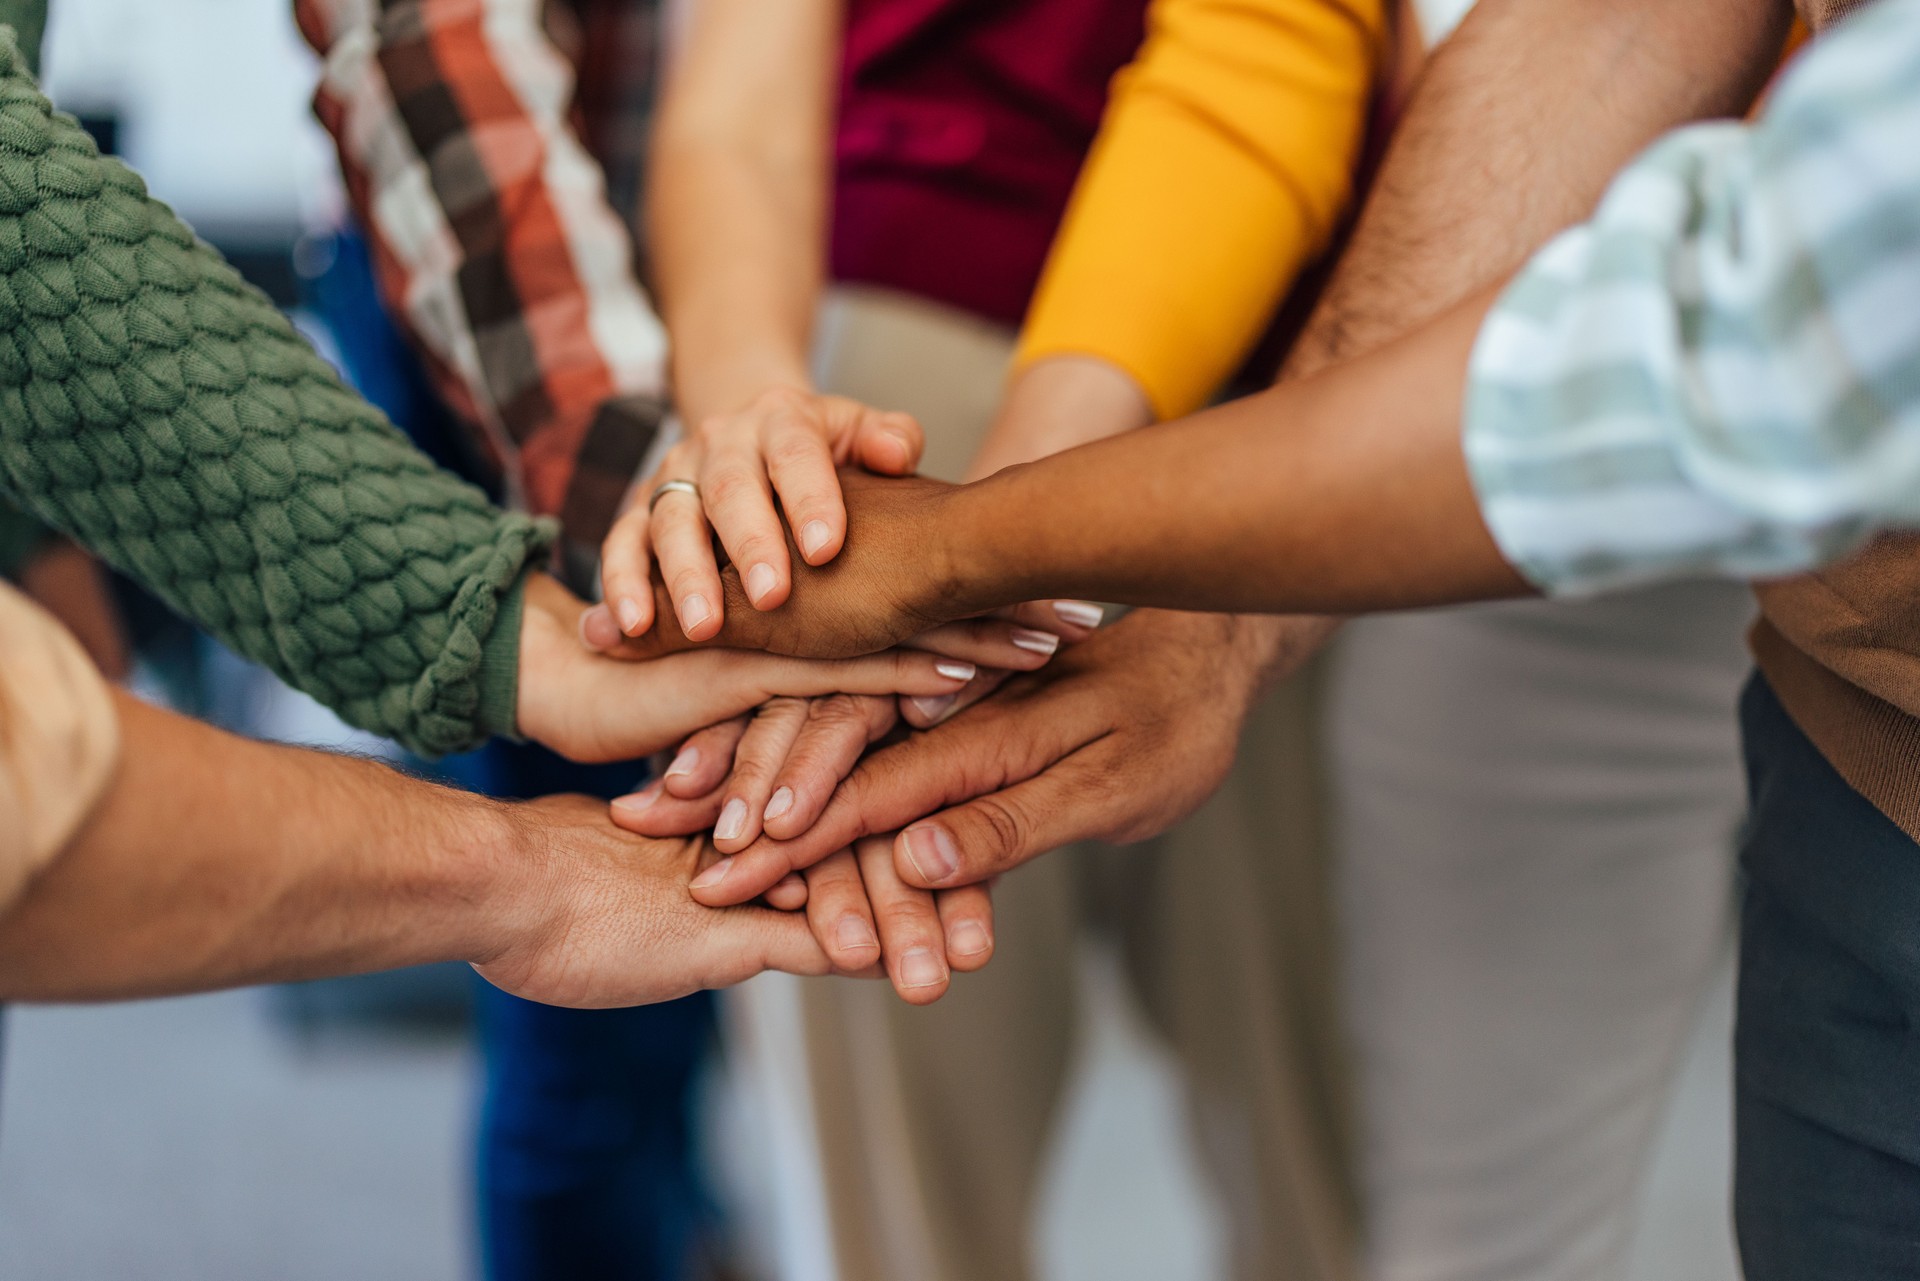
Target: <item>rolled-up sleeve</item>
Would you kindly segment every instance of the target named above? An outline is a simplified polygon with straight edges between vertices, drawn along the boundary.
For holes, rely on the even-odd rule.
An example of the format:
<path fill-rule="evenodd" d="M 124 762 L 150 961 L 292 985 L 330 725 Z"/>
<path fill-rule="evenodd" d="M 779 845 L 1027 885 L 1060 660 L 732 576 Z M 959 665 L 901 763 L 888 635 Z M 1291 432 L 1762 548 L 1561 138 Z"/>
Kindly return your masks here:
<path fill-rule="evenodd" d="M 1561 235 L 1522 271 L 1492 310 L 1473 351 L 1464 411 L 1464 448 L 1488 525 L 1509 561 L 1546 592 L 1576 594 L 1695 574 L 1763 578 L 1798 572 L 1841 556 L 1880 527 L 1920 523 L 1920 173 L 1920 0 L 1884 0 L 1809 47 L 1756 125 L 1702 124 L 1667 136 L 1620 174 L 1590 221 Z"/>
<path fill-rule="evenodd" d="M 112 775 L 119 751 L 118 725 L 107 685 L 76 642 L 57 622 L 16 590 L 0 582 L 0 914 L 12 904 L 30 879 L 66 845 L 97 803 Z"/>

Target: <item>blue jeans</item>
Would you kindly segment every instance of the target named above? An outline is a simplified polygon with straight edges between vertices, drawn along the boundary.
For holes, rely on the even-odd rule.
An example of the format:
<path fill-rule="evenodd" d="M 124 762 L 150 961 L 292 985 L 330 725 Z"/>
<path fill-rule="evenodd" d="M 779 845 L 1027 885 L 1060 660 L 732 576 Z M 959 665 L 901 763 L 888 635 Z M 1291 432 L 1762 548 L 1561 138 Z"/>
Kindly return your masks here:
<path fill-rule="evenodd" d="M 1748 1281 L 1891 1281 L 1920 1275 L 1920 846 L 1848 785 L 1793 723 L 1763 680 L 1756 675 L 1743 696 L 1742 718 L 1753 812 L 1741 856 L 1747 880 L 1743 906 L 1736 1060 L 1736 1225 Z"/>
<path fill-rule="evenodd" d="M 570 1010 L 524 1001 L 482 983 L 478 1010 L 487 1073 L 477 1135 L 478 1204 L 485 1272 L 490 1281 L 676 1281 L 689 1275 L 715 1215 L 701 1171 L 693 1107 L 698 1080 L 715 1038 L 714 1003 L 710 993 L 633 1009 Z M 638 766 L 584 767 L 573 765 L 536 746 L 495 743 L 480 754 L 488 772 L 482 790 L 507 799 L 576 791 L 611 797 L 631 789 Z"/>
<path fill-rule="evenodd" d="M 481 982 L 478 1002 L 486 1078 L 476 1140 L 478 1218 L 485 1272 L 492 1281 L 681 1281 L 713 1223 L 712 1205 L 703 1180 L 692 1116 L 695 1085 L 715 1039 L 714 1001 L 708 993 L 661 1005 L 621 1010 L 564 1010 L 520 1000 Z M 483 485 L 489 479 L 475 470 L 465 436 L 436 401 L 418 363 L 380 306 L 364 238 L 349 230 L 337 235 L 327 270 L 309 282 L 311 306 L 334 330 L 349 377 L 434 459 Z M 434 772 L 474 791 L 509 799 L 578 791 L 611 799 L 638 784 L 642 765 L 576 766 L 539 747 L 499 742 L 440 764 Z"/>

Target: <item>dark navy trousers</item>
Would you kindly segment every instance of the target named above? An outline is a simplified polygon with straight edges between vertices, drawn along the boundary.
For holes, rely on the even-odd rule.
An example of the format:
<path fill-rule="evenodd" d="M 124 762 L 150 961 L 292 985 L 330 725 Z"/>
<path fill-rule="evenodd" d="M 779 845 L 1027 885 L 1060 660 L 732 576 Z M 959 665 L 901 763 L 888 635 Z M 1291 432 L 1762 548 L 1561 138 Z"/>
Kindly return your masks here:
<path fill-rule="evenodd" d="M 1753 808 L 1741 855 L 1745 872 L 1736 1048 L 1736 1228 L 1748 1281 L 1904 1281 L 1920 1277 L 1920 846 L 1848 785 L 1793 723 L 1762 678 L 1753 678 L 1741 708 Z"/>

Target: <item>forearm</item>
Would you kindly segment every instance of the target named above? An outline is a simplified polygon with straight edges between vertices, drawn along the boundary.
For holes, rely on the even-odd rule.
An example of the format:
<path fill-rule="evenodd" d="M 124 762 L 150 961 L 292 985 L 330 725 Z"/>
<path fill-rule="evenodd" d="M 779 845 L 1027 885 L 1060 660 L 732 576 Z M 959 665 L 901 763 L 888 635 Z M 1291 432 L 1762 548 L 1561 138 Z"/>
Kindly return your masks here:
<path fill-rule="evenodd" d="M 968 474 L 969 480 L 989 476 L 1002 469 L 1145 426 L 1154 420 L 1153 410 L 1139 384 L 1119 366 L 1097 357 L 1059 356 L 1039 360 L 1018 370 L 1009 382 L 992 427 L 977 452 Z"/>
<path fill-rule="evenodd" d="M 1793 10 L 1784 0 L 1585 0 L 1546 4 L 1531 0 L 1482 0 L 1426 67 L 1332 282 L 1286 366 L 1295 377 L 1368 351 L 1417 326 L 1493 280 L 1505 277 L 1553 233 L 1585 216 L 1615 172 L 1657 135 L 1688 120 L 1744 113 L 1776 64 Z"/>
<path fill-rule="evenodd" d="M 833 70 L 837 65 L 838 5 L 820 0 L 800 0 L 772 9 L 740 0 L 701 0 L 692 9 L 685 40 L 675 62 L 654 136 L 647 215 L 662 305 L 673 340 L 674 384 L 682 415 L 691 422 L 739 408 L 770 387 L 810 388 L 807 352 L 824 270 Z"/>
<path fill-rule="evenodd" d="M 443 960 L 487 961 L 536 924 L 539 891 L 506 806 L 424 783 L 371 762 L 246 741 L 120 695 L 116 699 L 124 746 L 117 775 L 88 824 L 0 920 L 0 997 L 19 1001 L 131 997 L 373 970 Z"/>
<path fill-rule="evenodd" d="M 337 377 L 264 295 L 248 286 L 117 160 L 103 156 L 73 120 L 53 115 L 11 50 L 0 50 L 0 85 L 12 98 L 0 165 L 20 199 L 5 212 L 22 249 L 1 267 L 13 343 L 0 363 L 0 488 L 34 515 L 142 583 L 180 612 L 355 723 L 432 754 L 460 750 L 512 725 L 519 581 L 552 536 L 544 525 L 496 510 L 479 491 L 438 468 Z M 28 361 L 24 351 L 58 352 Z"/>
<path fill-rule="evenodd" d="M 1378 355 L 1184 420 L 1093 444 L 953 492 L 927 522 L 953 572 L 954 609 L 984 608 L 1021 599 L 1072 596 L 1191 609 L 1275 612 L 1376 610 L 1519 594 L 1526 587 L 1501 558 L 1481 521 L 1460 444 L 1459 411 L 1467 357 L 1490 294 Z"/>

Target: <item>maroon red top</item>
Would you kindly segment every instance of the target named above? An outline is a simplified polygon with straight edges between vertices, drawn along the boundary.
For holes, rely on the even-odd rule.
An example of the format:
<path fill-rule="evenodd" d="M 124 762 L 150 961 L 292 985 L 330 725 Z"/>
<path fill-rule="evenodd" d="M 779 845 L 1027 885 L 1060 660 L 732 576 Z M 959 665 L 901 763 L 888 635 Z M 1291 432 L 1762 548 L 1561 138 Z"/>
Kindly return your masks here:
<path fill-rule="evenodd" d="M 843 59 L 830 265 L 835 280 L 887 286 L 941 301 L 991 319 L 1017 325 L 1024 312 L 1082 161 L 1094 138 L 1113 75 L 1133 58 L 1143 40 L 1146 0 L 849 0 Z"/>

